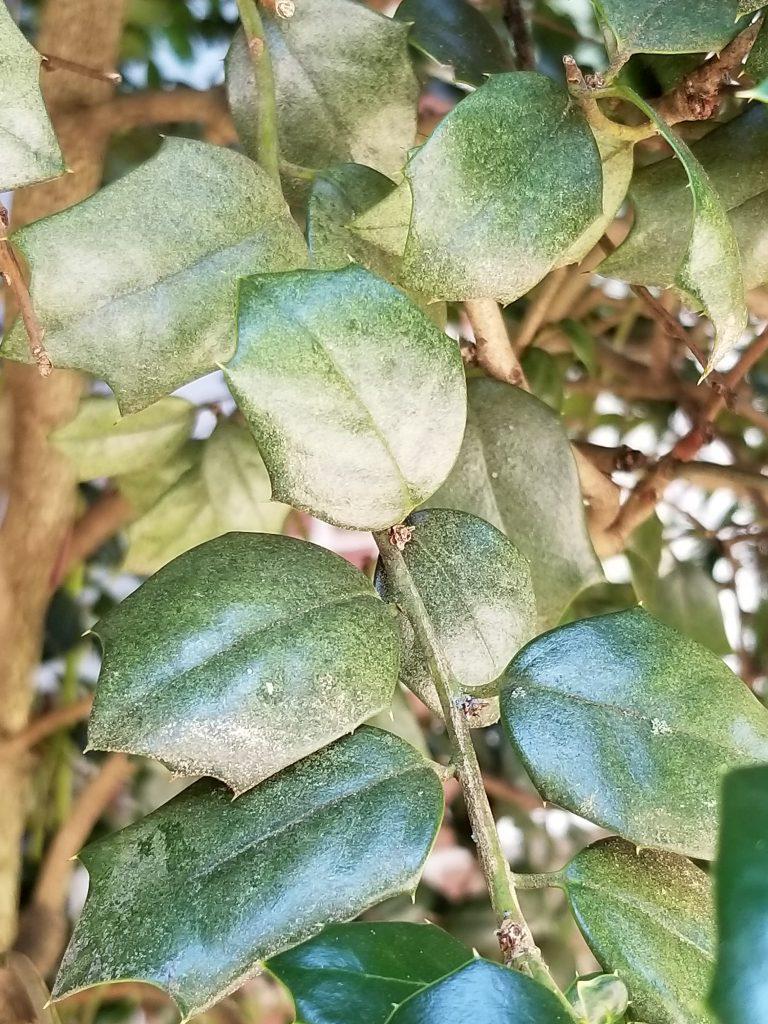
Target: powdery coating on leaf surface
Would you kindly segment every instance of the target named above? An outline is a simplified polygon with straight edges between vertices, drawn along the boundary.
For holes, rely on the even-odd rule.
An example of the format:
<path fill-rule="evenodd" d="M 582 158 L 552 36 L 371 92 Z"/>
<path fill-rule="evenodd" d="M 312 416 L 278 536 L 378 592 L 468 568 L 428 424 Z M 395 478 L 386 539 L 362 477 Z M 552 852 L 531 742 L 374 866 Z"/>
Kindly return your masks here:
<path fill-rule="evenodd" d="M 93 749 L 121 750 L 158 758 L 180 774 L 219 777 L 239 793 L 351 730 L 390 702 L 398 676 L 399 654 L 396 625 L 364 575 L 341 558 L 314 545 L 291 538 L 252 534 L 230 534 L 189 551 L 152 578 L 94 628 L 104 647 L 104 659 L 89 727 L 89 744 Z"/>
<path fill-rule="evenodd" d="M 563 883 L 580 929 L 605 971 L 615 971 L 628 987 L 634 1017 L 663 1024 L 714 1024 L 714 1019 L 703 1004 L 713 975 L 715 941 L 711 886 L 708 876 L 686 859 L 667 852 L 639 850 L 625 841 L 611 838 L 591 846 L 576 856 L 562 873 Z"/>
<path fill-rule="evenodd" d="M 478 516 L 501 530 L 528 559 L 533 580 L 540 631 L 554 625 L 577 593 L 603 577 L 588 535 L 577 470 L 561 420 L 544 403 L 519 389 L 497 381 L 477 378 L 469 380 L 467 425 L 461 452 L 446 482 L 429 501 L 430 506 L 456 509 Z"/>
<path fill-rule="evenodd" d="M 602 212 L 602 170 L 596 142 L 586 122 L 565 91 L 543 75 L 529 72 L 492 76 L 487 83 L 457 106 L 440 124 L 429 139 L 410 159 L 405 171 L 413 194 L 412 218 L 405 251 L 403 280 L 433 299 L 458 300 L 490 296 L 503 303 L 514 301 L 541 280 Z"/>
<path fill-rule="evenodd" d="M 32 268 L 31 295 L 45 334 L 45 343 L 55 366 L 86 370 L 106 380 L 114 390 L 123 413 L 137 411 L 168 392 L 216 367 L 234 352 L 237 280 L 246 274 L 289 269 L 306 264 L 306 246 L 281 194 L 260 168 L 245 157 L 218 146 L 181 139 L 167 139 L 157 156 L 80 204 L 24 228 L 12 236 Z M 29 359 L 23 325 L 17 324 L 4 346 L 3 355 L 22 360 Z"/>
<path fill-rule="evenodd" d="M 416 134 L 416 110 L 419 88 L 411 63 L 407 41 L 408 27 L 351 0 L 302 0 L 291 19 L 274 18 L 264 11 L 262 15 L 275 79 L 281 154 L 289 161 L 307 167 L 323 167 L 349 160 L 373 167 L 387 174 L 399 174 Z M 254 73 L 242 32 L 236 34 L 227 59 L 227 90 L 237 129 L 247 149 L 256 137 L 256 89 Z"/>
<path fill-rule="evenodd" d="M 62 156 L 41 94 L 39 82 L 41 57 L 27 41 L 15 24 L 5 4 L 0 2 L 0 191 L 15 189 L 60 175 L 65 169 Z"/>
<path fill-rule="evenodd" d="M 243 281 L 241 288 L 238 350 L 224 370 L 227 381 L 256 438 L 270 474 L 275 497 L 342 527 L 377 530 L 397 523 L 436 490 L 448 473 L 460 449 L 466 411 L 465 380 L 458 347 L 397 289 L 357 266 L 345 270 L 257 276 Z"/>
<path fill-rule="evenodd" d="M 258 962 L 314 935 L 327 923 L 350 919 L 381 900 L 414 889 L 442 816 L 443 796 L 438 778 L 421 756 L 401 740 L 378 730 L 365 728 L 289 768 L 234 802 L 226 788 L 204 779 L 138 823 L 87 848 L 80 857 L 90 873 L 91 887 L 85 909 L 64 957 L 54 990 L 54 999 L 105 981 L 144 979 L 170 991 L 185 1019 L 211 1005 L 258 969 Z"/>
<path fill-rule="evenodd" d="M 619 53 L 625 57 L 633 53 L 678 53 L 718 51 L 737 33 L 736 21 L 741 12 L 739 0 L 624 0 L 593 0 L 599 19 L 614 35 Z"/>
<path fill-rule="evenodd" d="M 298 1019 L 307 1024 L 385 1024 L 396 1006 L 416 992 L 473 959 L 472 951 L 446 932 L 432 924 L 384 921 L 369 923 L 360 922 L 329 927 L 311 940 L 268 961 L 267 968 L 287 986 L 294 1000 Z"/>
<path fill-rule="evenodd" d="M 525 975 L 485 960 L 477 959 L 412 996 L 393 1013 L 387 1024 L 521 1024 L 572 1024 L 572 1019 L 553 993 Z"/>
<path fill-rule="evenodd" d="M 718 822 L 717 799 L 723 773 L 735 767 L 768 759 L 768 713 L 745 685 L 714 654 L 637 608 L 567 624 L 532 641 L 509 665 L 502 689 L 502 719 L 539 791 L 546 798 L 637 843 L 706 859 L 713 858 Z"/>
<path fill-rule="evenodd" d="M 536 633 L 536 611 L 530 569 L 527 560 L 503 534 L 487 522 L 465 513 L 437 508 L 415 513 L 405 521 L 414 531 L 401 554 L 420 595 L 441 648 L 457 681 L 463 686 L 487 684 L 498 677 L 516 651 Z M 420 688 L 431 686 L 430 673 L 423 653 L 418 649 L 412 629 L 408 628 L 404 637 L 403 680 L 418 692 Z M 386 577 L 378 564 L 375 585 L 385 599 L 390 599 Z"/>

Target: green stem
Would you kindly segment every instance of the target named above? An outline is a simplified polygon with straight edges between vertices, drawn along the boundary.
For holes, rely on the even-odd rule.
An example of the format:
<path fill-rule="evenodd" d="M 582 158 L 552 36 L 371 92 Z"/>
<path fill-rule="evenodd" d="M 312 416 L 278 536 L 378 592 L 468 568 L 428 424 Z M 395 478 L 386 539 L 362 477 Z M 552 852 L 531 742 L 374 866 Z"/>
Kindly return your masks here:
<path fill-rule="evenodd" d="M 461 707 L 462 690 L 454 676 L 436 637 L 428 614 L 401 552 L 391 543 L 387 532 L 374 533 L 383 567 L 398 604 L 409 619 L 425 656 L 440 700 L 454 763 L 460 780 L 478 854 L 497 921 L 499 941 L 506 964 L 526 973 L 554 992 L 570 1011 L 570 1006 L 554 981 L 536 945 L 521 910 L 507 861 L 503 852 L 471 738 L 471 731 Z"/>
<path fill-rule="evenodd" d="M 514 884 L 517 889 L 526 890 L 532 890 L 556 886 L 560 883 L 560 875 L 556 872 L 549 873 L 537 873 L 515 874 L 511 875 Z"/>
<path fill-rule="evenodd" d="M 259 165 L 280 185 L 279 163 L 278 121 L 274 78 L 272 64 L 267 44 L 262 20 L 255 0 L 236 0 L 256 78 L 257 96 L 257 123 L 255 144 Z"/>

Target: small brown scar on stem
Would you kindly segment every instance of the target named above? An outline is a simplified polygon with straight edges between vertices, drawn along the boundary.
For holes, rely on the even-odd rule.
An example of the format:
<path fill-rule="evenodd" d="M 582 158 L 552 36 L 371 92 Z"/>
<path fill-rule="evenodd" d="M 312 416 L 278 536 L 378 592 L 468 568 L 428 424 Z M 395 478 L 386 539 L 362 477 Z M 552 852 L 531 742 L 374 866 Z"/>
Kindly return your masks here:
<path fill-rule="evenodd" d="M 510 918 L 506 918 L 495 932 L 501 952 L 503 961 L 506 966 L 510 966 L 523 955 L 530 952 L 527 935 L 521 926 Z"/>
<path fill-rule="evenodd" d="M 490 703 L 488 700 L 468 695 L 463 695 L 454 699 L 454 704 L 462 713 L 468 719 L 472 719 L 477 718 Z"/>
<path fill-rule="evenodd" d="M 413 526 L 408 526 L 404 524 L 398 524 L 390 528 L 389 533 L 389 542 L 392 546 L 396 547 L 398 551 L 402 552 L 405 548 L 412 538 L 414 530 Z"/>

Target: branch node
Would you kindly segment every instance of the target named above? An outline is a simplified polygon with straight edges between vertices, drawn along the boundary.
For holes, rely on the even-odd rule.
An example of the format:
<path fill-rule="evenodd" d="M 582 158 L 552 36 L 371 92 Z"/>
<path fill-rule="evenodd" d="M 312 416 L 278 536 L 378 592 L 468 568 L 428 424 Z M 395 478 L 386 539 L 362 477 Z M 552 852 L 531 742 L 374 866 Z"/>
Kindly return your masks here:
<path fill-rule="evenodd" d="M 414 530 L 413 527 L 401 524 L 390 527 L 389 534 L 389 543 L 401 552 L 403 551 L 412 538 Z"/>
<path fill-rule="evenodd" d="M 470 720 L 478 718 L 481 714 L 488 706 L 490 702 L 488 700 L 468 695 L 463 695 L 454 699 L 454 706 L 463 714 L 466 719 Z"/>

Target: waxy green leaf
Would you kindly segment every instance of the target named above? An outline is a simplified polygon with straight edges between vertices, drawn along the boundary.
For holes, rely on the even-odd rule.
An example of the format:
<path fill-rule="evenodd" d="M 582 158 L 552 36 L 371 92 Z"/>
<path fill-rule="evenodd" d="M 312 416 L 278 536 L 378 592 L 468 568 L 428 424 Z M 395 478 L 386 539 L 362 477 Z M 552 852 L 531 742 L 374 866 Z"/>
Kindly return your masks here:
<path fill-rule="evenodd" d="M 768 978 L 765 967 L 768 950 L 768 765 L 737 770 L 725 778 L 722 793 L 722 819 L 715 882 L 718 936 L 717 964 L 711 1001 L 723 1024 L 755 1024 L 768 1018 Z"/>
<path fill-rule="evenodd" d="M 768 256 L 764 243 L 763 226 L 768 215 L 768 113 L 760 104 L 752 104 L 738 117 L 718 127 L 691 147 L 691 151 L 705 171 L 727 214 L 739 247 L 746 288 L 753 288 L 768 280 Z M 629 193 L 635 213 L 633 227 L 626 241 L 600 266 L 600 272 L 637 284 L 673 287 L 691 236 L 693 201 L 685 170 L 677 158 L 672 157 L 640 169 L 635 175 Z M 739 153 L 739 174 L 733 174 L 733 153 Z"/>
<path fill-rule="evenodd" d="M 675 269 L 674 283 L 691 306 L 703 309 L 711 320 L 715 331 L 715 340 L 704 374 L 711 372 L 718 360 L 738 342 L 747 323 L 745 287 L 740 254 L 736 236 L 728 217 L 726 208 L 703 167 L 689 148 L 646 101 L 630 89 L 623 87 L 621 93 L 646 114 L 669 145 L 684 168 L 692 201 L 692 212 L 682 257 Z"/>
<path fill-rule="evenodd" d="M 483 378 L 475 378 L 468 381 L 469 404 L 467 426 L 461 452 L 448 479 L 428 503 L 432 506 L 458 509 L 479 516 L 503 531 L 528 559 L 533 580 L 540 630 L 556 625 L 568 604 L 582 590 L 603 578 L 587 532 L 578 475 L 566 434 L 558 417 L 541 401 L 510 385 Z"/>
<path fill-rule="evenodd" d="M 166 140 L 157 156 L 80 204 L 22 229 L 12 237 L 32 267 L 31 294 L 54 365 L 89 371 L 112 385 L 122 412 L 136 412 L 233 355 L 235 342 L 235 303 L 238 278 L 251 273 L 289 269 L 306 264 L 306 245 L 278 189 L 252 161 L 222 147 L 176 138 Z M 29 359 L 24 325 L 16 324 L 3 348 L 3 355 L 22 360 Z"/>
<path fill-rule="evenodd" d="M 466 402 L 464 376 L 458 347 L 397 289 L 357 266 L 330 272 L 304 272 L 248 278 L 241 284 L 238 349 L 224 371 L 227 381 L 256 438 L 270 474 L 276 498 L 344 527 L 379 530 L 399 522 L 434 492 L 447 475 L 458 454 L 465 423 Z"/>
<path fill-rule="evenodd" d="M 434 62 L 452 68 L 455 82 L 472 86 L 482 86 L 486 75 L 513 70 L 511 52 L 485 16 L 467 0 L 402 0 L 395 13 L 395 18 L 410 24 L 409 43 Z"/>
<path fill-rule="evenodd" d="M 569 251 L 602 212 L 602 184 L 601 161 L 595 140 L 584 118 L 565 91 L 545 76 L 530 71 L 494 76 L 447 115 L 428 140 L 410 159 L 405 171 L 414 199 L 403 269 L 403 281 L 434 299 L 460 300 L 489 296 L 508 304 L 539 282 Z"/>
<path fill-rule="evenodd" d="M 536 633 L 536 610 L 530 570 L 525 556 L 498 530 L 483 520 L 462 512 L 436 508 L 414 513 L 405 522 L 413 531 L 402 552 L 403 559 L 420 596 L 436 639 L 457 682 L 465 687 L 490 683 L 500 675 L 513 655 Z M 404 682 L 418 694 L 431 689 L 432 683 L 428 664 L 407 621 L 403 619 L 404 643 L 401 675 Z M 387 577 L 378 563 L 375 584 L 383 598 L 391 601 Z"/>
<path fill-rule="evenodd" d="M 685 0 L 684 4 L 676 0 L 592 0 L 601 25 L 613 36 L 615 55 L 612 61 L 613 65 L 622 63 L 633 53 L 677 53 L 718 51 L 739 31 L 736 22 L 742 12 L 739 0 Z"/>
<path fill-rule="evenodd" d="M 83 481 L 131 473 L 171 458 L 183 447 L 190 437 L 196 414 L 195 406 L 181 398 L 166 398 L 137 413 L 121 418 L 117 403 L 111 398 L 87 397 L 81 404 L 75 419 L 52 435 L 52 440 L 75 464 L 79 479 Z"/>
<path fill-rule="evenodd" d="M 26 39 L 15 23 L 6 5 L 0 2 L 0 192 L 15 189 L 60 175 L 65 171 L 63 159 L 40 91 L 39 80 L 42 58 Z"/>
<path fill-rule="evenodd" d="M 419 89 L 410 59 L 407 40 L 408 27 L 351 0 L 302 0 L 290 19 L 275 17 L 264 10 L 262 16 L 275 79 L 280 146 L 283 157 L 294 164 L 319 168 L 348 160 L 368 165 L 388 174 L 398 174 L 416 135 L 416 107 Z M 253 65 L 242 32 L 235 35 L 226 63 L 227 90 L 234 120 L 243 143 L 254 158 L 253 141 L 256 137 L 257 95 Z"/>
<path fill-rule="evenodd" d="M 310 194 L 307 212 L 307 235 L 311 264 L 314 268 L 329 270 L 345 268 L 355 261 L 391 280 L 396 274 L 396 262 L 390 254 L 369 243 L 352 229 L 355 218 L 374 207 L 393 191 L 395 183 L 372 168 L 357 164 L 343 164 L 324 171 L 315 178 Z"/>
<path fill-rule="evenodd" d="M 386 1024 L 466 1024 L 470 1021 L 477 1024 L 573 1024 L 572 1018 L 553 993 L 528 977 L 485 960 L 476 959 L 412 996 L 394 1011 Z"/>
<path fill-rule="evenodd" d="M 685 858 L 655 850 L 639 850 L 620 839 L 610 839 L 594 844 L 577 855 L 563 871 L 560 878 L 582 933 L 604 969 L 616 972 L 629 989 L 632 1018 L 654 1024 L 714 1024 L 704 1004 L 714 967 L 714 925 L 709 877 Z"/>
<path fill-rule="evenodd" d="M 502 688 L 502 719 L 541 795 L 635 842 L 705 859 L 713 857 L 717 828 L 717 800 L 722 773 L 738 766 L 768 759 L 768 713 L 751 692 L 714 654 L 649 615 L 641 607 L 574 622 L 535 639 L 509 664 Z"/>
<path fill-rule="evenodd" d="M 433 770 L 411 747 L 389 734 L 366 727 L 300 762 L 234 801 L 226 788 L 207 779 L 197 783 L 158 810 L 119 833 L 86 848 L 80 856 L 92 879 L 88 899 L 65 956 L 54 989 L 54 999 L 103 982 L 131 979 L 146 980 L 169 991 L 186 1020 L 237 987 L 258 969 L 259 962 L 313 936 L 326 924 L 346 920 L 390 896 L 414 890 L 443 812 L 442 788 Z"/>
<path fill-rule="evenodd" d="M 89 727 L 89 745 L 95 749 L 121 750 L 157 758 L 179 773 L 219 777 L 239 793 L 347 732 L 390 703 L 397 679 L 399 660 L 397 629 L 391 615 L 365 576 L 340 557 L 314 545 L 288 537 L 253 534 L 230 534 L 197 547 L 171 563 L 113 610 L 94 630 L 104 648 L 104 659 Z"/>
<path fill-rule="evenodd" d="M 307 942 L 268 961 L 266 966 L 289 989 L 294 1001 L 298 1018 L 305 1024 L 384 1024 L 405 999 L 472 960 L 473 952 L 446 932 L 433 925 L 401 922 L 359 923 L 331 926 Z"/>

